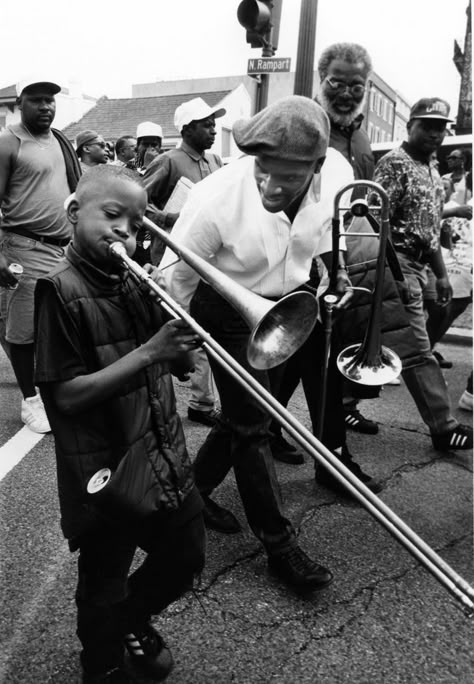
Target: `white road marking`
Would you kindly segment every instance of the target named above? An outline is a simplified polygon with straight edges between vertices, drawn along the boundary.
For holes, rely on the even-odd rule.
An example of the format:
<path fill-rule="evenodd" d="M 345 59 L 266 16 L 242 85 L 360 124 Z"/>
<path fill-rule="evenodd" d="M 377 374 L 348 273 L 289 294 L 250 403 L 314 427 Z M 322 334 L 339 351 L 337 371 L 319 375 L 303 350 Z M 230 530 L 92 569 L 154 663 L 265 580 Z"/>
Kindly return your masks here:
<path fill-rule="evenodd" d="M 45 435 L 33 432 L 25 426 L 0 448 L 0 482 L 28 453 Z"/>

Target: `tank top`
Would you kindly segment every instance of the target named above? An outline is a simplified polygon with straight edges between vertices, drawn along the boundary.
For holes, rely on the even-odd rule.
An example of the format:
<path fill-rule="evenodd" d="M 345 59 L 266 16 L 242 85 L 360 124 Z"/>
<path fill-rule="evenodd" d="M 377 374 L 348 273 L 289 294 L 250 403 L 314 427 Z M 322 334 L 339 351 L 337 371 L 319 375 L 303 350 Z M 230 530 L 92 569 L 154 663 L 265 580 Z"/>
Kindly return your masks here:
<path fill-rule="evenodd" d="M 8 182 L 1 208 L 3 214 L 2 227 L 6 230 L 20 227 L 40 235 L 62 239 L 70 237 L 72 230 L 64 208 L 64 202 L 70 193 L 67 181 L 65 160 L 57 139 L 51 134 L 50 143 L 46 146 L 42 145 L 20 124 L 8 126 L 7 130 L 18 139 L 20 143 L 17 158 Z"/>

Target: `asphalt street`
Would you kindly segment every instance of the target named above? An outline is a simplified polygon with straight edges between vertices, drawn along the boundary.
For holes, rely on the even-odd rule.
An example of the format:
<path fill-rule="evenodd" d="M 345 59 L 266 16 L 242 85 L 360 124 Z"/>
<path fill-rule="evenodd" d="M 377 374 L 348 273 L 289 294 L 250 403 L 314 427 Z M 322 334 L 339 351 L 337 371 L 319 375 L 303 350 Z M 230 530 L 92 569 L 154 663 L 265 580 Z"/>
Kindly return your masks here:
<path fill-rule="evenodd" d="M 332 570 L 336 579 L 326 591 L 298 596 L 268 574 L 265 554 L 246 524 L 232 475 L 217 490 L 215 500 L 233 510 L 244 527 L 243 533 L 230 536 L 209 532 L 206 567 L 197 589 L 167 609 L 154 623 L 172 649 L 177 666 L 167 681 L 171 684 L 401 684 L 467 684 L 474 680 L 472 621 L 465 616 L 457 600 L 361 506 L 315 485 L 313 462 L 308 455 L 304 466 L 276 465 L 287 513 L 297 528 L 302 548 Z M 0 682 L 7 684 L 76 684 L 80 682 L 74 599 L 76 555 L 70 553 L 59 529 L 53 439 L 47 434 L 0 480 Z M 349 432 L 349 447 L 364 469 L 382 479 L 385 486 L 379 497 L 468 582 L 474 584 L 472 529 L 472 452 L 436 453 L 412 400 L 404 385 L 385 387 L 379 399 L 361 403 L 362 411 L 381 425 L 377 437 Z M 456 417 L 462 422 L 472 424 L 472 415 L 456 407 L 472 365 L 472 340 L 451 338 L 438 348 L 455 365 L 445 373 Z M 20 395 L 6 357 L 0 350 L 0 448 L 20 430 Z M 193 458 L 208 429 L 185 418 L 189 386 L 177 383 L 176 390 L 190 453 Z M 288 408 L 308 428 L 304 398 L 299 387 Z"/>

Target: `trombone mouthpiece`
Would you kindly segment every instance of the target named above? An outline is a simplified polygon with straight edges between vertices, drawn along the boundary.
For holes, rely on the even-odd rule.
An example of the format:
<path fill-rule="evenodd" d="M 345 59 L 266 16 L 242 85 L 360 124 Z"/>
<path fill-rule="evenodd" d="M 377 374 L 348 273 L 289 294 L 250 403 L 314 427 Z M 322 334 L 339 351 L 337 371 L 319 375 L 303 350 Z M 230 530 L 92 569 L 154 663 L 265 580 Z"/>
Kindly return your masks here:
<path fill-rule="evenodd" d="M 117 241 L 110 244 L 109 251 L 111 255 L 118 258 L 122 258 L 122 257 L 127 255 L 126 253 L 126 249 L 122 243 Z"/>

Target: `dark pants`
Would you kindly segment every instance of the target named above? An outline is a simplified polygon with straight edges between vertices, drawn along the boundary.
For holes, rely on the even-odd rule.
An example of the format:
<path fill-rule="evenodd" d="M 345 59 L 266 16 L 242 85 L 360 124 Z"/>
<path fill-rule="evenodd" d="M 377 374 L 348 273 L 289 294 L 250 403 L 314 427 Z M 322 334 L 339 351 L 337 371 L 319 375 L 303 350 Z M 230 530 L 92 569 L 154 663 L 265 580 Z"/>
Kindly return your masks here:
<path fill-rule="evenodd" d="M 123 635 L 139 630 L 150 617 L 159 613 L 193 586 L 193 577 L 202 570 L 204 564 L 205 532 L 202 514 L 180 526 L 169 527 L 159 526 L 148 535 L 147 544 L 141 544 L 138 537 L 120 527 L 106 524 L 83 536 L 80 540 L 78 567 L 79 580 L 76 592 L 77 616 L 77 634 L 82 644 L 81 662 L 86 673 L 98 673 L 121 665 L 123 661 Z M 129 577 L 129 571 L 138 546 L 146 547 L 147 555 L 141 566 Z"/>
<path fill-rule="evenodd" d="M 220 396 L 223 418 L 211 431 L 198 453 L 194 464 L 196 484 L 201 494 L 208 495 L 222 482 L 232 467 L 250 528 L 270 553 L 282 551 L 294 544 L 295 532 L 289 520 L 282 514 L 279 487 L 269 443 L 270 417 L 251 394 L 216 361 L 210 356 L 209 360 Z M 282 367 L 269 371 L 257 371 L 250 366 L 246 357 L 246 348 L 249 335 L 249 328 L 236 311 L 211 288 L 201 282 L 191 303 L 191 314 L 232 357 L 270 392 L 272 383 L 277 384 Z"/>
<path fill-rule="evenodd" d="M 276 397 L 283 406 L 287 405 L 301 378 L 312 426 L 312 430 L 315 435 L 321 434 L 321 441 L 329 449 L 333 450 L 346 444 L 346 433 L 342 400 L 342 389 L 343 377 L 336 366 L 338 344 L 334 331 L 331 340 L 331 350 L 327 374 L 325 411 L 322 432 L 320 428 L 319 421 L 325 351 L 325 332 L 322 324 L 318 322 L 307 340 L 293 356 L 288 360 Z M 272 426 L 272 432 L 277 432 L 281 429 L 275 422 Z"/>

